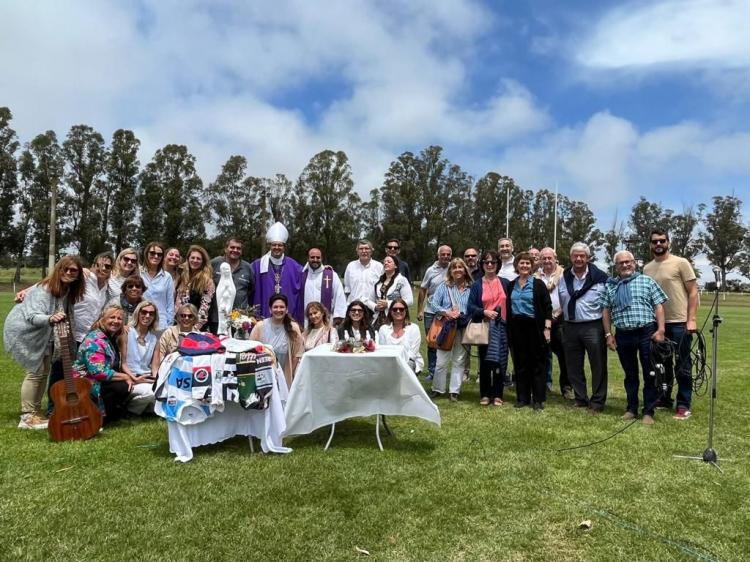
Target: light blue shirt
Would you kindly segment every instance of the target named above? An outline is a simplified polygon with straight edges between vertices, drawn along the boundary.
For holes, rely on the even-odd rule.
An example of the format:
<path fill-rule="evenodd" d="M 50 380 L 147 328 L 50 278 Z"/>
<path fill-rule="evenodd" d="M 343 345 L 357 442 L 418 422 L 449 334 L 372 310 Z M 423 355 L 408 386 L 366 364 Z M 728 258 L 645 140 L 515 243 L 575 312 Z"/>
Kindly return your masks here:
<path fill-rule="evenodd" d="M 523 316 L 535 318 L 534 310 L 533 287 L 534 281 L 534 277 L 529 277 L 526 283 L 522 288 L 517 280 L 513 287 L 511 298 L 511 308 L 513 316 Z"/>
<path fill-rule="evenodd" d="M 450 287 L 444 282 L 440 284 L 432 297 L 432 307 L 435 314 L 445 313 L 453 309 L 456 304 L 461 314 L 466 314 L 468 301 L 470 292 L 470 287 L 466 286 L 462 292 L 455 286 Z"/>
<path fill-rule="evenodd" d="M 602 317 L 602 309 L 599 302 L 601 297 L 604 292 L 604 283 L 599 283 L 593 285 L 589 290 L 576 301 L 575 318 L 572 322 L 587 322 L 595 320 L 600 320 Z M 570 298 L 564 276 L 558 286 L 558 293 L 563 316 L 565 321 L 570 321 L 568 311 L 568 305 Z M 573 272 L 573 287 L 574 291 L 579 290 L 585 282 L 586 274 L 580 280 Z"/>
<path fill-rule="evenodd" d="M 141 269 L 141 276 L 148 288 L 143 295 L 144 299 L 152 301 L 156 306 L 159 312 L 159 330 L 163 330 L 172 325 L 174 321 L 175 309 L 175 292 L 174 283 L 171 275 L 166 272 L 162 269 L 152 278 L 145 269 Z"/>
<path fill-rule="evenodd" d="M 427 290 L 427 298 L 424 310 L 424 313 L 429 314 L 434 314 L 435 312 L 434 303 L 432 298 L 441 284 L 444 283 L 448 269 L 448 265 L 442 268 L 436 260 L 426 271 L 421 284 L 420 287 Z"/>
<path fill-rule="evenodd" d="M 144 352 L 137 343 L 138 333 L 135 327 L 131 327 L 128 332 L 127 364 L 135 375 L 151 374 L 151 362 L 158 340 L 157 336 L 152 332 L 147 333 L 145 338 L 146 344 Z"/>

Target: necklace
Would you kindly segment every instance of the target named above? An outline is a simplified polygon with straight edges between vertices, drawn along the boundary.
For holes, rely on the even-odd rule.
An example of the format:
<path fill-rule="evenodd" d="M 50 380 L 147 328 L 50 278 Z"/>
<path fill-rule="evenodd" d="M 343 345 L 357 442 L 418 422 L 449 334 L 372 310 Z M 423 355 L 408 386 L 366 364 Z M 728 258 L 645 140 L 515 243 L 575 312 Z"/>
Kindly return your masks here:
<path fill-rule="evenodd" d="M 275 285 L 274 288 L 275 294 L 281 294 L 281 276 L 283 264 L 278 265 L 271 263 L 273 271 Z"/>

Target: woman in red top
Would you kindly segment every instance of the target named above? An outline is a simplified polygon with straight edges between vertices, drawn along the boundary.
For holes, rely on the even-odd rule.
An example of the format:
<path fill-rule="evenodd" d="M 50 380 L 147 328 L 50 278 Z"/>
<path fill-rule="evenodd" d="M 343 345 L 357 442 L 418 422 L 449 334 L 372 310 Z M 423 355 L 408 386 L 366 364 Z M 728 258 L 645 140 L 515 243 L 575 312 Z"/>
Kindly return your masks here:
<path fill-rule="evenodd" d="M 480 367 L 480 404 L 486 406 L 491 403 L 496 406 L 501 406 L 503 402 L 503 382 L 504 372 L 507 365 L 507 339 L 505 335 L 505 322 L 507 315 L 507 304 L 508 282 L 497 275 L 499 267 L 499 257 L 496 251 L 488 250 L 482 256 L 481 265 L 484 275 L 473 283 L 467 306 L 467 313 L 473 321 L 490 321 L 491 330 L 495 330 L 495 339 L 499 336 L 500 354 L 501 360 L 499 364 L 487 360 L 488 345 L 477 346 L 479 355 Z"/>

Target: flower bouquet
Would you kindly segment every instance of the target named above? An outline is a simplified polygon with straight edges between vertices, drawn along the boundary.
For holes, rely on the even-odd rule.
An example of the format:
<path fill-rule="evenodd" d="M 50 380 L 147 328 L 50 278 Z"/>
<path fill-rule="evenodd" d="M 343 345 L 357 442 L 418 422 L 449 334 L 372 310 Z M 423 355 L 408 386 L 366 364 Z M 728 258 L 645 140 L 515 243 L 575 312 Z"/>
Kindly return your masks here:
<path fill-rule="evenodd" d="M 375 351 L 376 347 L 375 341 L 370 339 L 364 340 L 360 340 L 352 338 L 341 340 L 333 344 L 333 351 L 341 353 L 366 353 Z"/>
<path fill-rule="evenodd" d="M 240 339 L 249 339 L 249 335 L 252 329 L 258 321 L 253 307 L 247 311 L 235 309 L 229 314 L 228 323 L 232 330 L 235 338 Z"/>

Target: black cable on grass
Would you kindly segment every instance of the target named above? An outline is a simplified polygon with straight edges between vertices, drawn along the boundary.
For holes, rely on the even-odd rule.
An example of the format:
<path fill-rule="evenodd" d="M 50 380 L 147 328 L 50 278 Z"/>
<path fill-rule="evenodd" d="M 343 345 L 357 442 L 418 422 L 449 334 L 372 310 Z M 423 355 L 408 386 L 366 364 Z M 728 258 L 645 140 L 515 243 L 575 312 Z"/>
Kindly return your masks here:
<path fill-rule="evenodd" d="M 646 538 L 652 539 L 671 547 L 678 548 L 681 552 L 694 558 L 708 562 L 719 562 L 718 556 L 703 546 L 694 542 L 683 539 L 681 540 L 671 539 L 648 529 L 635 524 L 605 509 L 601 509 L 594 506 L 585 501 L 575 498 L 568 498 L 548 489 L 542 489 L 541 494 L 566 503 L 571 503 L 587 509 L 596 514 L 612 522 L 622 529 L 634 532 Z"/>
<path fill-rule="evenodd" d="M 555 449 L 555 452 L 562 452 L 574 450 L 588 447 L 596 445 L 604 442 L 622 433 L 631 427 L 635 423 L 639 420 L 635 419 L 629 423 L 625 426 L 612 434 L 602 439 L 592 442 L 576 446 L 559 449 Z"/>

